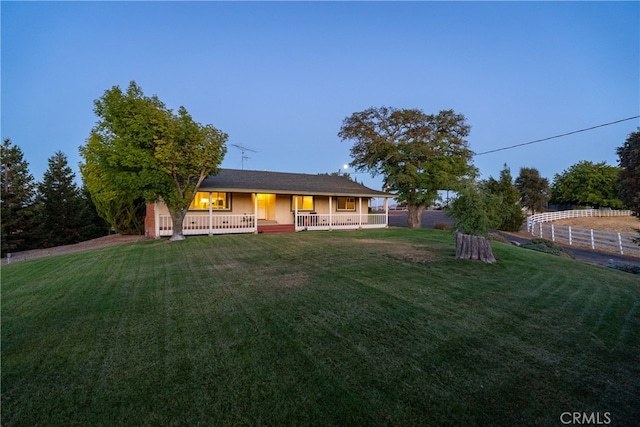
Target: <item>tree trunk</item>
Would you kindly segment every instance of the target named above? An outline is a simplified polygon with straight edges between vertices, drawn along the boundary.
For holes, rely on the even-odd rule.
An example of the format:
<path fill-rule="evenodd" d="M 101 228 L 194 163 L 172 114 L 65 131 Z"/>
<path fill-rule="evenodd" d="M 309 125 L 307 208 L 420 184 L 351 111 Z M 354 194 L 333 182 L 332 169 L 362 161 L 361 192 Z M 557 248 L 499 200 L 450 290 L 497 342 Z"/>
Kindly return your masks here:
<path fill-rule="evenodd" d="M 483 262 L 492 264 L 497 262 L 492 252 L 490 241 L 485 237 L 466 234 L 458 232 L 456 235 L 456 259 L 464 259 L 479 260 Z"/>
<path fill-rule="evenodd" d="M 407 224 L 408 228 L 421 228 L 421 214 L 425 209 L 425 205 L 413 205 L 408 203 L 407 206 L 408 211 Z"/>
<path fill-rule="evenodd" d="M 174 211 L 170 210 L 170 213 L 172 221 L 172 235 L 169 241 L 175 241 L 184 240 L 185 238 L 183 234 L 183 222 L 187 212 L 187 210 Z"/>

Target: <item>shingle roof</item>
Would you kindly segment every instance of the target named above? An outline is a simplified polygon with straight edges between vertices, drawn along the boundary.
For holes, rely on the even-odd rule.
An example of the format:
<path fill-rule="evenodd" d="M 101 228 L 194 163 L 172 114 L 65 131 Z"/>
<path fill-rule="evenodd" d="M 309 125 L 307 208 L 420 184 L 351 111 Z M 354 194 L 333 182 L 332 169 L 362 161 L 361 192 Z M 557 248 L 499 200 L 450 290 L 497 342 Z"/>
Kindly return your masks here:
<path fill-rule="evenodd" d="M 394 197 L 391 194 L 371 189 L 341 176 L 320 175 L 245 170 L 229 169 L 221 169 L 219 174 L 207 176 L 199 189 L 211 191 L 244 192 L 269 193 L 304 195 L 349 196 L 362 197 Z"/>

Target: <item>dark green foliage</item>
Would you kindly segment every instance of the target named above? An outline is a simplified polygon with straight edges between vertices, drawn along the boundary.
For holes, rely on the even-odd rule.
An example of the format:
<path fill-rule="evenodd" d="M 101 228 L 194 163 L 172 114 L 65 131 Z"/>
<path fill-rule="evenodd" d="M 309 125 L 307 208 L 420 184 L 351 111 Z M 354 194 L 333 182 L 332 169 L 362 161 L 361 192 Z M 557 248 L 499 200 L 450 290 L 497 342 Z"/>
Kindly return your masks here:
<path fill-rule="evenodd" d="M 506 231 L 520 231 L 524 218 L 519 202 L 520 196 L 518 189 L 514 186 L 510 170 L 506 164 L 500 173 L 500 177 L 498 181 L 491 177 L 483 183 L 482 190 L 489 199 L 487 203 L 490 219 L 490 228 Z"/>
<path fill-rule="evenodd" d="M 80 190 L 81 210 L 81 224 L 80 233 L 82 240 L 87 240 L 107 235 L 111 228 L 108 222 L 99 216 L 88 189 L 83 185 Z"/>
<path fill-rule="evenodd" d="M 610 263 L 606 266 L 610 268 L 611 268 L 628 273 L 639 275 L 640 275 L 640 266 L 631 264 L 621 263 Z"/>
<path fill-rule="evenodd" d="M 569 251 L 565 249 L 561 246 L 550 240 L 541 238 L 536 238 L 531 240 L 531 242 L 521 245 L 521 247 L 558 256 L 572 258 L 576 257 Z"/>
<path fill-rule="evenodd" d="M 68 164 L 66 156 L 62 152 L 58 152 L 49 159 L 49 168 L 45 173 L 42 181 L 39 185 L 40 202 L 42 206 L 42 247 L 49 247 L 75 243 L 84 240 L 83 231 L 87 223 L 83 217 L 85 205 L 79 190 L 74 181 L 75 176 Z"/>
<path fill-rule="evenodd" d="M 619 157 L 619 162 L 620 170 L 618 179 L 619 181 L 619 195 L 625 206 L 634 211 L 640 217 L 640 127 L 636 132 L 632 132 L 628 137 L 622 147 L 617 147 L 617 153 Z"/>
<path fill-rule="evenodd" d="M 447 215 L 454 217 L 454 224 L 452 230 L 471 235 L 482 236 L 487 236 L 490 222 L 488 199 L 474 186 L 469 186 L 460 192 L 450 205 Z"/>
<path fill-rule="evenodd" d="M 0 173 L 1 187 L 1 226 L 2 230 L 1 239 L 2 247 L 1 251 L 3 258 L 8 253 L 31 249 L 38 247 L 41 226 L 40 209 L 35 200 L 36 190 L 36 185 L 33 178 L 28 169 L 28 163 L 24 160 L 22 150 L 17 146 L 13 145 L 9 139 L 5 139 L 1 148 L 1 169 Z"/>
<path fill-rule="evenodd" d="M 520 202 L 522 206 L 527 208 L 534 214 L 543 210 L 550 198 L 550 188 L 547 178 L 541 177 L 539 171 L 535 168 L 521 167 L 519 176 L 515 179 L 515 185 L 520 193 Z"/>
<path fill-rule="evenodd" d="M 561 173 L 554 176 L 551 199 L 553 203 L 580 205 L 587 205 L 599 207 L 622 208 L 622 202 L 618 197 L 618 176 L 621 168 L 608 165 L 604 162 L 595 164 L 589 161 L 581 161 Z"/>

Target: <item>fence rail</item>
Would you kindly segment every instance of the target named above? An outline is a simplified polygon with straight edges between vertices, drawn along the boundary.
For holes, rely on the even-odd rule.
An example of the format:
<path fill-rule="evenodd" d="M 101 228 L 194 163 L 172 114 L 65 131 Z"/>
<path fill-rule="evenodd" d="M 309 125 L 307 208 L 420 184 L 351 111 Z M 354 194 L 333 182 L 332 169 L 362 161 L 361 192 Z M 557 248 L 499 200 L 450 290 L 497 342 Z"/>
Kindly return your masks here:
<path fill-rule="evenodd" d="M 298 214 L 296 225 L 296 231 L 307 230 L 311 231 L 326 230 L 356 229 L 359 228 L 383 228 L 387 226 L 387 214 L 355 214 Z"/>
<path fill-rule="evenodd" d="M 183 221 L 183 235 L 219 234 L 244 233 L 251 233 L 256 231 L 254 219 L 254 215 L 220 215 L 212 216 L 197 214 L 187 214 Z M 159 236 L 171 236 L 173 227 L 171 217 L 167 215 L 159 215 Z"/>
<path fill-rule="evenodd" d="M 572 246 L 582 246 L 597 250 L 616 252 L 623 255 L 640 256 L 640 247 L 632 241 L 639 236 L 631 233 L 622 233 L 552 224 L 554 220 L 585 217 L 632 216 L 632 211 L 600 210 L 591 209 L 587 210 L 576 210 L 552 212 L 533 215 L 527 218 L 527 231 L 536 236 Z"/>

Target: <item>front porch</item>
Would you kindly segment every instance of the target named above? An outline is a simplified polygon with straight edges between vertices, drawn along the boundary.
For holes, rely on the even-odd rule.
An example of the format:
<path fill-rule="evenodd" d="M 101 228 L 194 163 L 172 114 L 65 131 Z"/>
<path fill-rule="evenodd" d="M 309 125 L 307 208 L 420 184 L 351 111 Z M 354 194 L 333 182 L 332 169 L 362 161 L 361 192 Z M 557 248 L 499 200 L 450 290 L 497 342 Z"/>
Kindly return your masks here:
<path fill-rule="evenodd" d="M 369 228 L 387 228 L 388 218 L 387 212 L 381 213 L 329 214 L 303 213 L 294 213 L 294 224 L 261 223 L 255 221 L 255 215 L 201 214 L 187 214 L 183 222 L 183 232 L 184 236 L 193 235 L 242 234 L 265 232 L 273 232 L 272 228 L 278 227 L 278 231 L 293 231 L 320 231 L 343 230 L 353 230 Z M 168 237 L 172 235 L 172 223 L 170 215 L 158 215 L 156 224 L 158 224 L 157 236 Z"/>

